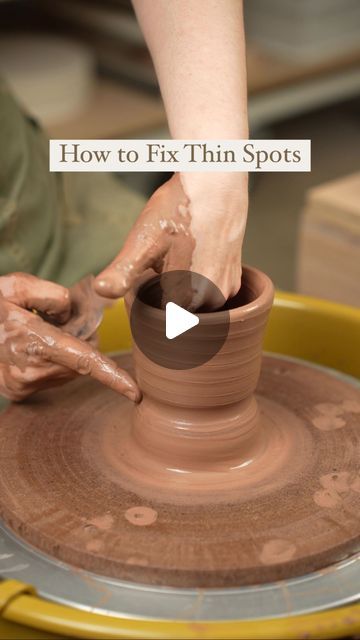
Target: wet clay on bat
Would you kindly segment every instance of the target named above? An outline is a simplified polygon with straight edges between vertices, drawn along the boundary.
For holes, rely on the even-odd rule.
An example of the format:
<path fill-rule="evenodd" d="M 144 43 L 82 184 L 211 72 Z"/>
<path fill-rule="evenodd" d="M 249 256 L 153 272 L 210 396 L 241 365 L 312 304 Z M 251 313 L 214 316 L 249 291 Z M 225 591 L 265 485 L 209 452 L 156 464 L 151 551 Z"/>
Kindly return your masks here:
<path fill-rule="evenodd" d="M 242 312 L 235 308 L 228 341 L 214 359 L 216 373 L 200 376 L 201 371 L 161 371 L 135 351 L 136 373 L 145 396 L 136 410 L 131 402 L 91 380 L 79 378 L 64 389 L 44 392 L 23 406 L 12 406 L 1 418 L 0 512 L 7 525 L 26 541 L 67 563 L 102 574 L 143 583 L 171 585 L 181 587 L 225 587 L 260 583 L 302 575 L 340 561 L 359 550 L 360 476 L 359 388 L 307 364 L 265 355 L 259 380 L 262 335 L 272 298 L 272 287 L 256 271 L 245 270 Z M 132 373 L 131 356 L 118 357 L 119 365 Z M 186 376 L 193 376 L 187 388 Z"/>

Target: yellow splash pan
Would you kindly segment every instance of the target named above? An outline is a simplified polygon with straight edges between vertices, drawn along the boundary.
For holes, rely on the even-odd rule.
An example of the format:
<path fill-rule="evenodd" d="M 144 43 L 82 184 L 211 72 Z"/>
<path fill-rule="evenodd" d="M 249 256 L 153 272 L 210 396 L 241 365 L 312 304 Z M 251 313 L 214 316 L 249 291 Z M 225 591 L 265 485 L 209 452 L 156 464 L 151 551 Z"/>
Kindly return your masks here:
<path fill-rule="evenodd" d="M 325 639 L 346 637 L 360 635 L 360 584 L 359 589 L 359 603 L 307 615 L 247 621 L 243 620 L 198 622 L 146 620 L 116 617 L 88 612 L 48 601 L 38 596 L 34 587 L 15 580 L 4 580 L 0 585 L 0 637 L 5 639 L 98 638 L 109 639 L 114 638 L 166 640 L 204 639 L 219 640 L 243 639 L 250 640 L 284 639 L 288 640 L 306 638 Z M 269 324 L 264 346 L 266 350 L 303 359 L 338 370 L 360 379 L 360 309 L 292 294 L 277 293 Z M 121 301 L 107 311 L 100 329 L 100 346 L 103 351 L 115 351 L 129 348 L 131 344 L 129 327 L 123 303 Z"/>

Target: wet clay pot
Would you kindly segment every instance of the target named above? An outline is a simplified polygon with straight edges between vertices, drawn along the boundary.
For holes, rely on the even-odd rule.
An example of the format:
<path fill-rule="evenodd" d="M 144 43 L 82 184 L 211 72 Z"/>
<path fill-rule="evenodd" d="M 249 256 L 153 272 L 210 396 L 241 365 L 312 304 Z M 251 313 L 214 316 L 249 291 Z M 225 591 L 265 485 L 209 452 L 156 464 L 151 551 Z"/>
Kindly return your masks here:
<path fill-rule="evenodd" d="M 133 410 L 132 423 L 126 454 L 122 459 L 127 468 L 125 474 L 147 487 L 157 487 L 160 492 L 191 492 L 221 491 L 233 483 L 236 472 L 250 465 L 263 449 L 265 445 L 257 400 L 254 395 L 260 372 L 263 336 L 273 299 L 274 290 L 271 280 L 256 268 L 244 267 L 241 290 L 228 304 L 228 308 L 208 313 L 198 313 L 200 331 L 188 331 L 187 338 L 188 358 L 192 350 L 206 349 L 206 342 L 223 330 L 224 324 L 230 319 L 227 338 L 218 353 L 202 365 L 185 369 L 175 369 L 158 364 L 148 357 L 134 344 L 133 356 L 136 376 L 144 398 Z M 150 297 L 149 304 L 142 301 L 144 330 L 147 337 L 147 353 L 157 354 L 162 345 L 160 333 L 164 331 L 165 311 L 152 305 Z M 127 308 L 131 309 L 134 299 L 134 295 L 127 297 Z"/>

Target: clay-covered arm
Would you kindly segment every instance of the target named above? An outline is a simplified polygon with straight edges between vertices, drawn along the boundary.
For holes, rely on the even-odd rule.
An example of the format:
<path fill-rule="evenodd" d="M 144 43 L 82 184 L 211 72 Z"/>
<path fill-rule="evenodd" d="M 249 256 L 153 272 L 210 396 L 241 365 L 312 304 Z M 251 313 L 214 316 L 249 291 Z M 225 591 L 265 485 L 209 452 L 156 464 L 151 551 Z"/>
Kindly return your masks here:
<path fill-rule="evenodd" d="M 138 18 L 153 58 L 167 114 L 171 135 L 178 139 L 231 139 L 248 138 L 245 49 L 241 0 L 133 0 Z M 117 258 L 97 279 L 97 291 L 112 298 L 123 295 L 143 268 L 149 265 L 149 255 L 157 271 L 167 268 L 191 269 L 206 276 L 219 286 L 226 298 L 234 294 L 239 290 L 241 275 L 241 253 L 247 214 L 247 175 L 236 173 L 211 173 L 179 173 L 177 181 L 166 183 L 150 200 L 137 223 L 136 233 L 132 234 Z M 181 255 L 181 225 L 182 220 L 194 240 L 190 263 Z M 151 248 L 141 265 L 137 257 L 139 241 L 134 249 L 139 234 Z M 170 204 L 165 214 L 155 223 L 156 200 L 164 206 L 168 198 Z M 164 228 L 174 219 L 174 227 L 164 240 Z M 198 307 L 204 302 L 212 304 L 205 291 L 202 299 L 198 298 Z M 152 219 L 149 227 L 147 215 L 150 206 Z M 179 195 L 177 204 L 174 208 L 174 197 Z M 168 257 L 169 246 L 172 251 L 171 260 Z M 174 249 L 174 238 L 178 245 Z"/>
<path fill-rule="evenodd" d="M 96 350 L 90 342 L 84 342 L 41 318 L 34 310 L 38 311 L 57 323 L 65 323 L 70 320 L 71 312 L 69 291 L 62 286 L 22 273 L 15 273 L 0 277 L 0 394 L 12 400 L 21 400 L 38 390 L 60 384 L 77 375 L 89 375 L 99 381 L 134 401 L 140 400 L 141 394 L 136 384 L 129 374 L 117 367 L 116 363 Z"/>

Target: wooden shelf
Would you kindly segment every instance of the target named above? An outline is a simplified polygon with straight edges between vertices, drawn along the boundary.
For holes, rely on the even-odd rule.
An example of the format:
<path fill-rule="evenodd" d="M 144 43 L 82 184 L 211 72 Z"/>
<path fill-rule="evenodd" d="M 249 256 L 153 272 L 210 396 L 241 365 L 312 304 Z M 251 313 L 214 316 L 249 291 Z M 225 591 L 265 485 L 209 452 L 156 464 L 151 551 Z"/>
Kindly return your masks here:
<path fill-rule="evenodd" d="M 344 98 L 360 94 L 360 50 L 350 55 L 315 64 L 285 63 L 249 45 L 247 55 L 250 123 L 255 126 L 265 124 L 321 106 L 333 103 Z M 70 120 L 47 127 L 49 135 L 54 138 L 126 138 L 146 136 L 159 129 L 167 127 L 166 117 L 161 98 L 146 91 L 113 81 L 106 80 L 99 78 L 93 98 L 87 109 Z"/>
<path fill-rule="evenodd" d="M 247 49 L 248 90 L 250 95 L 255 95 L 259 93 L 281 88 L 322 77 L 335 74 L 341 71 L 348 71 L 351 69 L 359 69 L 360 65 L 360 49 L 349 54 L 329 58 L 323 61 L 313 63 L 305 62 L 288 62 L 269 54 L 250 44 Z"/>
<path fill-rule="evenodd" d="M 124 138 L 138 137 L 142 134 L 166 125 L 166 118 L 161 98 L 150 95 L 145 91 L 105 80 L 99 79 L 92 101 L 86 109 L 70 120 L 46 128 L 50 137 L 63 139 L 70 138 L 84 139 L 89 138 L 109 138 L 113 137 Z"/>

